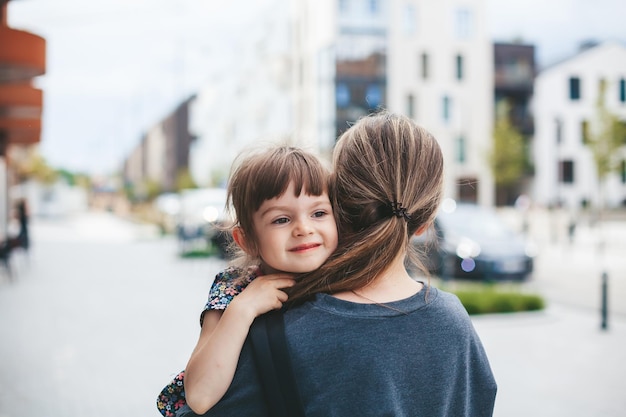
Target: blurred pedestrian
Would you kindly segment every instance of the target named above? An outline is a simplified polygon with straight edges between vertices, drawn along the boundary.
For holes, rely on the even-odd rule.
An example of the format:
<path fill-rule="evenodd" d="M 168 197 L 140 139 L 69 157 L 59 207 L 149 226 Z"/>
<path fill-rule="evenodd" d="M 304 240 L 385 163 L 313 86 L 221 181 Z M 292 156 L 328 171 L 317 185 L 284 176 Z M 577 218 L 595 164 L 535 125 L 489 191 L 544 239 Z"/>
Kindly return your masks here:
<path fill-rule="evenodd" d="M 22 248 L 27 252 L 30 246 L 29 229 L 29 216 L 27 204 L 25 199 L 19 199 L 15 204 L 11 224 L 14 226 L 10 228 L 13 232 L 9 234 L 8 243 L 8 247 L 10 250 L 18 248 Z"/>
<path fill-rule="evenodd" d="M 17 203 L 17 214 L 19 226 L 19 231 L 17 239 L 18 239 L 19 245 L 21 247 L 27 251 L 30 247 L 29 230 L 29 216 L 27 204 L 25 199 L 20 199 Z"/>
<path fill-rule="evenodd" d="M 235 220 L 232 232 L 238 255 L 231 266 L 217 275 L 209 294 L 209 298 L 201 317 L 201 334 L 184 373 L 180 373 L 158 398 L 157 406 L 164 416 L 180 408 L 187 401 L 193 409 L 203 412 L 209 409 L 224 395 L 232 380 L 241 350 L 253 320 L 258 316 L 273 309 L 279 309 L 287 299 L 286 289 L 295 283 L 292 276 L 283 273 L 296 274 L 309 272 L 319 267 L 337 246 L 337 230 L 328 194 L 329 172 L 316 156 L 297 148 L 280 146 L 249 155 L 245 153 L 235 165 L 228 184 L 228 200 L 232 205 Z M 184 385 L 184 397 L 180 390 Z"/>
<path fill-rule="evenodd" d="M 443 180 L 443 159 L 439 145 L 431 135 L 408 118 L 383 112 L 360 120 L 341 136 L 334 151 L 331 190 L 339 231 L 338 248 L 319 269 L 296 278 L 296 284 L 289 289 L 288 308 L 284 315 L 285 333 L 305 416 L 421 416 L 492 416 L 496 392 L 496 385 L 486 354 L 467 313 L 457 297 L 411 277 L 405 267 L 405 259 L 411 250 L 410 237 L 426 230 L 433 220 L 441 199 Z M 245 343 L 230 390 L 205 416 L 268 416 L 258 373 L 251 358 L 250 345 Z M 188 408 L 182 415 L 195 415 Z"/>

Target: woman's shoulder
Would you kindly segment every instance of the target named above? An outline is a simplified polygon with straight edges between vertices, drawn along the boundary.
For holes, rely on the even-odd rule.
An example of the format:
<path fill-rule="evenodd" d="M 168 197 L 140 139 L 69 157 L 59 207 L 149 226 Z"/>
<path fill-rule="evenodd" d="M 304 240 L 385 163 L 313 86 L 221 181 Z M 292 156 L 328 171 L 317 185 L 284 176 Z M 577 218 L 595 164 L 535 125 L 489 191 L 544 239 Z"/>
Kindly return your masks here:
<path fill-rule="evenodd" d="M 465 309 L 457 295 L 451 292 L 434 287 L 431 287 L 431 291 L 436 292 L 437 296 L 435 301 L 434 306 L 445 310 L 449 310 L 463 313 L 467 314 Z"/>

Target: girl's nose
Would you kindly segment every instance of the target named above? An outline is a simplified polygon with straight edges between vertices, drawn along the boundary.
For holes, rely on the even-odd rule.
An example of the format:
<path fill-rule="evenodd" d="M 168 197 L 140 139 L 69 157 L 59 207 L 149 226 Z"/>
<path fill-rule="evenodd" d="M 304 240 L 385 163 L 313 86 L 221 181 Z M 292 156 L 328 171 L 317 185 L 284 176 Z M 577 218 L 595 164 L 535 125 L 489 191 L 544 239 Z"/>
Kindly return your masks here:
<path fill-rule="evenodd" d="M 294 231 L 294 235 L 299 236 L 301 236 L 313 233 L 313 228 L 308 221 L 304 220 L 300 220 L 295 224 Z"/>

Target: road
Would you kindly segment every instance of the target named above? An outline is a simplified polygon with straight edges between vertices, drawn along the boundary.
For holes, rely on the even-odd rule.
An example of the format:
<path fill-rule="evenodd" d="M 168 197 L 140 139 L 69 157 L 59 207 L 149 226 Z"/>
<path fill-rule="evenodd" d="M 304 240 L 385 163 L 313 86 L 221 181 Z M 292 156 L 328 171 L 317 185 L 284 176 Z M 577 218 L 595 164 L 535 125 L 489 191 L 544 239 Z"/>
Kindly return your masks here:
<path fill-rule="evenodd" d="M 198 312 L 203 306 L 213 273 L 223 267 L 223 262 L 215 259 L 182 260 L 177 257 L 174 239 L 158 237 L 154 229 L 116 218 L 108 213 L 80 214 L 60 221 L 36 219 L 32 224 L 33 246 L 29 254 L 16 253 L 13 259 L 14 278 L 0 277 L 0 417 L 159 416 L 155 404 L 156 395 L 174 374 L 184 367 L 198 335 Z M 499 386 L 495 417 L 537 416 L 554 417 L 622 416 L 626 405 L 621 386 L 626 370 L 626 319 L 611 310 L 609 331 L 599 330 L 596 258 L 585 256 L 584 228 L 580 228 L 580 247 L 565 249 L 548 241 L 539 240 L 542 250 L 535 279 L 529 285 L 529 290 L 545 292 L 549 305 L 544 312 L 474 317 L 474 322 L 491 360 Z M 612 288 L 620 291 L 619 279 L 624 279 L 622 252 L 611 249 L 606 253 L 619 259 L 608 262 Z M 613 292 L 611 307 L 622 309 L 625 296 Z M 613 243 L 619 247 L 625 239 Z"/>

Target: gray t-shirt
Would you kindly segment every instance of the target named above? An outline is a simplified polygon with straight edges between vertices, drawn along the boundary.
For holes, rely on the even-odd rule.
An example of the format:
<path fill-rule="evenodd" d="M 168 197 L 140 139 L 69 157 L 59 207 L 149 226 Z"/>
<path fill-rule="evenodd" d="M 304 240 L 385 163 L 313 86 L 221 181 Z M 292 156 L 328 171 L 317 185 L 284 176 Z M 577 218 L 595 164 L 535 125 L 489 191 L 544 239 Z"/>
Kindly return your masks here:
<path fill-rule="evenodd" d="M 285 324 L 287 340 L 301 397 L 307 417 L 359 416 L 472 417 L 492 416 L 496 392 L 496 384 L 483 348 L 466 311 L 456 296 L 431 287 L 426 287 L 410 298 L 382 305 L 355 303 L 341 300 L 326 294 L 318 294 L 315 299 L 285 313 Z M 253 362 L 249 343 L 245 343 L 234 379 L 225 397 L 204 416 L 268 416 L 258 376 Z"/>

